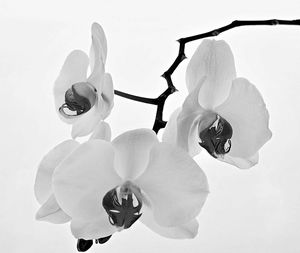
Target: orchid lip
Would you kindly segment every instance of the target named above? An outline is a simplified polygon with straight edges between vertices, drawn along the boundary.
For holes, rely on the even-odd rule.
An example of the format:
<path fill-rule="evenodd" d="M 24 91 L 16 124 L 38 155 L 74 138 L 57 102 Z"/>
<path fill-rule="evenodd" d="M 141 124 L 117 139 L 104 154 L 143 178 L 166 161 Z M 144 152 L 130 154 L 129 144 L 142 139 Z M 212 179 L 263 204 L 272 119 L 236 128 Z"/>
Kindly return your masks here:
<path fill-rule="evenodd" d="M 215 113 L 215 118 L 213 122 L 208 126 L 200 131 L 199 135 L 200 139 L 199 145 L 207 150 L 210 155 L 211 155 L 215 158 L 222 157 L 230 151 L 231 147 L 231 139 L 233 134 L 233 130 L 229 122 L 219 115 Z"/>
<path fill-rule="evenodd" d="M 59 112 L 63 117 L 68 118 L 73 118 L 80 115 L 85 113 L 91 109 L 96 103 L 97 99 L 97 90 L 90 84 L 86 82 L 79 82 L 81 83 L 76 83 L 71 86 L 65 93 L 65 103 L 59 108 Z"/>
<path fill-rule="evenodd" d="M 114 226 L 126 229 L 130 227 L 141 217 L 142 213 L 140 213 L 142 206 L 142 202 L 140 199 L 140 190 L 135 186 L 129 182 L 126 183 L 107 192 L 103 199 L 102 204 L 108 215 L 109 221 Z"/>

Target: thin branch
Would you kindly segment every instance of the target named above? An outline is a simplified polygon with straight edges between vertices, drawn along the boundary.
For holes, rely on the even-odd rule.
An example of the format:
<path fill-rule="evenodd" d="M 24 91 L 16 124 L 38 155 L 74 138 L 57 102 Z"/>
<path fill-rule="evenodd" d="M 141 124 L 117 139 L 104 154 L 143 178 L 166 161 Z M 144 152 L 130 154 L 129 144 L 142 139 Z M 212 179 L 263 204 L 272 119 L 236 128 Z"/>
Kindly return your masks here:
<path fill-rule="evenodd" d="M 166 80 L 168 87 L 160 96 L 155 99 L 149 98 L 145 98 L 132 95 L 115 90 L 115 94 L 129 99 L 145 103 L 152 104 L 157 106 L 155 121 L 153 127 L 153 129 L 157 134 L 160 129 L 165 127 L 167 122 L 163 120 L 163 111 L 165 102 L 169 95 L 173 94 L 177 90 L 173 84 L 171 76 L 182 61 L 186 58 L 184 50 L 185 50 L 185 44 L 193 41 L 209 37 L 214 37 L 224 32 L 237 27 L 246 26 L 252 26 L 269 25 L 273 26 L 278 25 L 300 25 L 300 19 L 292 20 L 287 20 L 272 19 L 268 20 L 236 20 L 231 23 L 227 25 L 210 31 L 205 33 L 200 34 L 179 39 L 179 49 L 178 54 L 176 58 L 170 67 L 161 76 Z"/>
<path fill-rule="evenodd" d="M 124 98 L 132 100 L 139 102 L 146 103 L 150 104 L 157 105 L 157 99 L 149 98 L 142 97 L 129 94 L 121 91 L 115 90 L 114 89 L 114 94 L 115 94 Z"/>

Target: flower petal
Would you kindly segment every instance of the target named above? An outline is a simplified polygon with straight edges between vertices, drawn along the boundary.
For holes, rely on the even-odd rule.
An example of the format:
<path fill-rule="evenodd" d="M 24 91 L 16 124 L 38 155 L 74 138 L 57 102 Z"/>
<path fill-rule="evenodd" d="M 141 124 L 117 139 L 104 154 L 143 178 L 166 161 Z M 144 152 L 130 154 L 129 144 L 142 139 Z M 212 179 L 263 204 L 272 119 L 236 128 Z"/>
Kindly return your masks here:
<path fill-rule="evenodd" d="M 192 57 L 188 65 L 186 73 L 186 81 L 189 92 L 195 89 L 196 86 L 201 85 L 201 88 L 199 94 L 199 103 L 206 109 L 212 109 L 225 101 L 229 93 L 232 81 L 236 76 L 236 73 L 233 55 L 229 46 L 225 41 L 207 40 L 208 39 L 202 41 L 202 42 Z M 203 79 L 205 76 L 205 81 L 199 83 L 199 80 Z"/>
<path fill-rule="evenodd" d="M 51 196 L 52 192 L 52 177 L 54 169 L 73 151 L 79 146 L 79 143 L 73 140 L 68 140 L 61 143 L 54 148 L 46 154 L 40 163 L 38 169 L 35 181 L 34 190 L 37 201 L 42 205 Z"/>
<path fill-rule="evenodd" d="M 245 158 L 233 157 L 229 155 L 225 155 L 224 158 L 219 157 L 218 160 L 220 160 L 226 162 L 235 166 L 241 169 L 248 169 L 252 167 L 257 164 L 259 159 L 259 156 L 258 151 L 256 154 L 248 158 Z"/>
<path fill-rule="evenodd" d="M 99 43 L 100 50 L 99 54 L 102 61 L 105 65 L 107 54 L 107 42 L 105 34 L 103 28 L 97 23 L 93 23 L 92 26 L 91 30 L 92 34 L 92 39 L 94 39 L 98 41 Z M 91 67 L 92 71 L 94 67 L 95 58 L 94 60 L 94 58 L 95 54 L 93 44 L 90 51 Z"/>
<path fill-rule="evenodd" d="M 101 139 L 106 141 L 110 141 L 111 139 L 111 129 L 108 123 L 104 122 L 105 121 L 100 121 L 96 127 L 95 128 L 91 136 L 90 135 L 90 140 L 95 139 Z"/>
<path fill-rule="evenodd" d="M 157 224 L 150 209 L 144 206 L 143 209 L 142 215 L 139 220 L 150 229 L 156 233 L 164 237 L 175 239 L 180 239 L 193 238 L 197 235 L 199 226 L 198 221 L 194 219 L 185 224 L 179 226 L 173 227 L 167 227 L 161 226 Z"/>
<path fill-rule="evenodd" d="M 145 171 L 135 182 L 141 189 L 144 192 L 146 199 L 149 199 L 150 205 L 154 218 L 159 225 L 172 227 L 185 224 L 198 215 L 205 201 L 208 194 L 208 185 L 206 176 L 194 160 L 185 152 L 181 149 L 167 143 L 158 143 L 151 149 L 148 167 Z"/>
<path fill-rule="evenodd" d="M 182 109 L 181 107 L 180 107 L 176 109 L 171 115 L 164 130 L 162 137 L 162 141 L 165 142 L 176 144 L 177 136 L 177 120 L 178 116 Z"/>
<path fill-rule="evenodd" d="M 102 89 L 102 80 L 104 72 L 104 66 L 106 59 L 107 49 L 107 45 L 106 38 L 104 32 L 102 28 L 99 24 L 95 23 L 93 23 L 91 31 L 92 31 L 92 43 L 90 51 L 90 59 L 91 73 L 88 79 L 88 82 L 92 84 L 97 90 L 101 95 Z"/>
<path fill-rule="evenodd" d="M 54 94 L 56 111 L 58 112 L 61 105 L 65 103 L 65 92 L 74 84 L 80 82 L 86 82 L 87 69 L 89 64 L 89 60 L 87 55 L 83 51 L 79 50 L 73 50 L 67 57 L 65 61 L 58 77 L 55 82 L 54 89 Z M 60 117 L 65 121 L 69 123 L 75 120 L 73 119 L 65 119 L 64 117 Z"/>
<path fill-rule="evenodd" d="M 102 205 L 102 199 L 107 192 L 121 183 L 121 180 L 115 171 L 113 163 L 114 159 L 114 151 L 111 143 L 101 140 L 91 140 L 82 144 L 55 169 L 53 176 L 53 188 L 58 203 L 64 211 L 74 219 L 87 220 L 97 220 L 104 216 L 108 217 Z"/>
<path fill-rule="evenodd" d="M 97 109 L 97 105 L 95 105 L 87 112 L 81 115 L 82 116 L 78 118 L 76 122 L 73 123 L 72 130 L 71 134 L 73 139 L 83 136 L 90 134 L 94 129 L 101 119 L 101 115 Z"/>
<path fill-rule="evenodd" d="M 112 234 L 117 231 L 117 227 L 113 226 L 110 224 L 107 216 L 102 216 L 101 218 L 94 221 L 88 221 L 84 220 L 73 219 L 71 223 L 71 229 L 72 233 L 75 238 L 88 240 L 92 239 L 96 239 L 108 236 Z"/>
<path fill-rule="evenodd" d="M 188 95 L 183 104 L 182 109 L 178 116 L 177 121 L 178 128 L 177 129 L 177 142 L 178 146 L 182 148 L 188 152 L 192 157 L 200 153 L 201 149 L 199 142 L 199 132 L 198 127 L 202 116 L 207 112 L 199 105 L 198 100 L 198 93 L 200 88 L 200 84 Z M 202 82 L 203 80 L 198 81 Z"/>
<path fill-rule="evenodd" d="M 59 206 L 53 194 L 49 197 L 49 198 L 41 207 L 38 211 L 36 215 L 36 219 L 41 221 L 45 221 L 56 224 L 60 224 L 65 223 L 71 220 L 70 216 L 67 215 Z"/>
<path fill-rule="evenodd" d="M 233 131 L 233 135 L 231 141 L 231 149 L 229 153 L 230 156 L 242 158 L 248 158 L 252 156 L 271 138 L 272 134 L 268 126 L 269 122 L 269 115 L 265 104 L 261 95 L 254 85 L 250 83 L 247 79 L 241 78 L 236 78 L 233 82 L 229 97 L 223 104 L 218 107 L 214 110 L 227 120 L 231 124 Z"/>
<path fill-rule="evenodd" d="M 135 129 L 137 130 L 128 131 L 120 135 L 113 140 L 112 143 L 115 149 L 115 168 L 117 172 L 122 178 L 126 180 L 131 179 L 135 179 L 139 175 L 146 169 L 149 159 L 150 150 L 154 144 L 158 143 L 157 137 L 153 131 L 149 129 Z"/>
<path fill-rule="evenodd" d="M 101 97 L 101 103 L 99 103 L 99 106 L 101 106 L 100 110 L 101 110 L 102 119 L 104 119 L 109 115 L 114 104 L 114 91 L 112 78 L 110 74 L 109 73 L 105 73 L 104 76 L 103 87 Z"/>

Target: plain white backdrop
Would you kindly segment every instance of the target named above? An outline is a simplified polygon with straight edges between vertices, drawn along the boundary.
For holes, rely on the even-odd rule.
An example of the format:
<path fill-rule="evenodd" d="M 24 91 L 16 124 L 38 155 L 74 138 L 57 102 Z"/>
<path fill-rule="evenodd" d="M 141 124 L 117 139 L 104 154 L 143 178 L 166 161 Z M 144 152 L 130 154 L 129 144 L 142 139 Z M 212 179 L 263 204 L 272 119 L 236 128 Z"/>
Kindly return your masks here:
<path fill-rule="evenodd" d="M 300 1 L 239 1 L 235 0 L 219 1 L 123 1 L 33 1 L 0 0 L 0 69 L 1 137 L 0 152 L 1 156 L 0 179 L 0 252 L 15 253 L 43 253 L 76 252 L 76 241 L 72 236 L 68 225 L 56 225 L 35 221 L 34 216 L 39 207 L 32 192 L 38 163 L 51 148 L 70 137 L 70 127 L 59 120 L 54 110 L 54 102 L 52 94 L 53 83 L 68 53 L 76 48 L 88 52 L 90 45 L 90 27 L 93 21 L 103 25 L 108 41 L 108 56 L 106 70 L 112 74 L 115 88 L 125 92 L 154 98 L 166 88 L 165 82 L 160 76 L 170 65 L 177 55 L 178 45 L 175 41 L 181 37 L 202 33 L 227 24 L 236 19 L 293 19 L 300 18 Z M 274 137 L 260 150 L 260 164 L 249 170 L 241 170 L 215 160 L 203 151 L 196 159 L 209 179 L 210 191 L 208 199 L 198 219 L 200 224 L 198 236 L 192 240 L 173 240 L 160 237 L 138 222 L 128 231 L 115 234 L 107 244 L 93 246 L 89 252 L 117 252 L 146 253 L 150 252 L 229 253 L 291 253 L 300 252 L 299 236 L 300 228 L 300 119 L 300 70 L 300 27 L 277 26 L 273 27 L 251 27 L 237 28 L 220 35 L 218 39 L 225 39 L 230 45 L 234 54 L 238 76 L 245 77 L 257 86 L 264 98 L 270 113 L 270 126 Z M 156 107 L 115 97 L 115 106 L 108 120 L 115 136 L 127 130 L 142 127 L 152 128 Z M 165 119 L 181 104 L 186 94 L 184 73 L 188 61 L 184 60 L 174 75 L 174 84 L 180 90 L 166 101 Z M 186 45 L 186 55 L 190 58 L 200 41 Z"/>

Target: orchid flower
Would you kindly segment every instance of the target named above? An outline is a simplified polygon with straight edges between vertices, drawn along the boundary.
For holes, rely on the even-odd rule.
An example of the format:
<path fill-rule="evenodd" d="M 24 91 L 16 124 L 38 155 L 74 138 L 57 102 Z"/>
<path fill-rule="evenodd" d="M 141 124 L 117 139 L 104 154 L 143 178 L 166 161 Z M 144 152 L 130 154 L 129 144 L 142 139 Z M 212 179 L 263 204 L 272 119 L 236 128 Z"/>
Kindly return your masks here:
<path fill-rule="evenodd" d="M 171 116 L 164 133 L 162 141 L 175 143 L 193 156 L 199 153 L 202 147 L 213 157 L 241 168 L 250 168 L 258 162 L 258 150 L 271 138 L 272 134 L 268 127 L 269 121 L 269 115 L 262 97 L 256 87 L 244 78 L 237 78 L 233 55 L 229 46 L 225 41 L 208 40 L 204 40 L 200 45 L 189 62 L 186 73 L 186 82 L 189 93 L 181 108 L 178 108 Z"/>
<path fill-rule="evenodd" d="M 206 199 L 208 192 L 208 183 L 205 175 L 193 159 L 183 150 L 171 144 L 159 142 L 153 130 L 145 129 L 138 129 L 123 133 L 110 142 L 94 139 L 82 144 L 65 159 L 59 165 L 54 171 L 52 185 L 57 202 L 64 212 L 71 217 L 71 230 L 75 238 L 78 238 L 78 251 L 84 251 L 91 247 L 95 238 L 98 244 L 107 241 L 114 232 L 129 228 L 138 220 L 154 231 L 163 236 L 171 238 L 191 238 L 196 236 L 199 224 L 195 218 L 199 213 Z"/>
<path fill-rule="evenodd" d="M 34 187 L 35 195 L 37 200 L 41 206 L 36 215 L 37 220 L 45 221 L 56 224 L 67 223 L 71 218 L 59 206 L 53 193 L 52 186 L 52 176 L 55 169 L 61 162 L 77 148 L 79 147 L 80 143 L 72 139 L 63 142 L 58 145 L 48 152 L 39 164 Z M 104 122 L 100 122 L 95 129 L 90 139 L 103 139 L 109 141 L 111 133 L 110 128 L 108 124 Z"/>
<path fill-rule="evenodd" d="M 94 22 L 91 29 L 92 35 L 92 43 L 89 57 L 82 50 L 75 50 L 70 53 L 66 59 L 58 77 L 55 82 L 54 90 L 55 104 L 56 110 L 59 114 L 60 118 L 67 123 L 72 124 L 72 137 L 84 136 L 92 132 L 97 123 L 108 116 L 113 106 L 113 101 L 114 95 L 112 79 L 110 74 L 105 72 L 105 65 L 107 53 L 107 44 L 105 35 L 101 26 Z M 87 71 L 89 64 L 91 72 L 87 78 Z"/>

